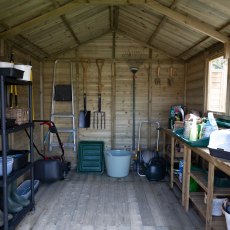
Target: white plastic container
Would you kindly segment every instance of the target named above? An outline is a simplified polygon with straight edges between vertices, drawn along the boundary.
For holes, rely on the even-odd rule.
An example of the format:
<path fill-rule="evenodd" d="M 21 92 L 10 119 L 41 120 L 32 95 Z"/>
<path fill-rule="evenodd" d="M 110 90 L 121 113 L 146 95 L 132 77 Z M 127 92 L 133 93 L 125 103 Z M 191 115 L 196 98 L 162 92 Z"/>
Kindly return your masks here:
<path fill-rule="evenodd" d="M 222 211 L 225 216 L 226 223 L 227 227 L 227 230 L 230 230 L 230 215 L 227 211 L 228 208 L 226 208 L 230 205 L 228 201 L 225 201 L 222 206 Z"/>
<path fill-rule="evenodd" d="M 221 216 L 223 214 L 222 209 L 223 204 L 229 200 L 226 198 L 213 198 L 212 205 L 212 215 L 215 216 Z M 204 203 L 207 204 L 207 195 L 205 192 Z"/>
<path fill-rule="evenodd" d="M 14 66 L 14 64 L 10 62 L 0 62 L 0 68 L 13 68 Z"/>
<path fill-rule="evenodd" d="M 128 176 L 130 167 L 131 156 L 131 152 L 124 150 L 109 150 L 104 154 L 105 158 L 106 167 L 108 176 L 113 177 L 119 178 Z"/>
<path fill-rule="evenodd" d="M 225 129 L 227 130 L 218 130 L 214 131 L 211 133 L 208 147 L 211 155 L 217 157 L 230 160 L 230 129 Z"/>
<path fill-rule="evenodd" d="M 213 199 L 212 208 L 212 215 L 215 216 L 221 216 L 222 214 L 222 207 L 223 203 L 228 199 L 225 198 L 215 198 Z"/>
<path fill-rule="evenodd" d="M 12 172 L 13 166 L 13 157 L 7 157 L 7 175 L 8 175 Z M 2 161 L 2 157 L 0 157 L 0 176 L 4 175 L 3 174 L 3 170 L 2 165 L 3 167 L 2 163 L 3 159 Z"/>
<path fill-rule="evenodd" d="M 14 65 L 14 68 L 17 69 L 24 71 L 23 78 L 20 80 L 28 81 L 32 80 L 30 78 L 31 74 L 31 70 L 32 66 L 28 65 L 24 65 L 18 64 L 19 65 Z"/>

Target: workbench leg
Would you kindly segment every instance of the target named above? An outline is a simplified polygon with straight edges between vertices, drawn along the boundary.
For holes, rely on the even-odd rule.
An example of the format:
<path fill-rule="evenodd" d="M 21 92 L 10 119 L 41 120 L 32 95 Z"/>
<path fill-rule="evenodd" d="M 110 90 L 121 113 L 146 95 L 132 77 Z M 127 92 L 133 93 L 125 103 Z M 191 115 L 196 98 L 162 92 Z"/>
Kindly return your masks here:
<path fill-rule="evenodd" d="M 214 182 L 214 174 L 215 166 L 211 163 L 209 162 L 208 179 L 208 188 L 207 199 L 206 216 L 206 230 L 207 230 L 211 229 L 212 225 L 212 206 L 213 198 Z"/>
<path fill-rule="evenodd" d="M 184 206 L 185 210 L 188 211 L 189 207 L 189 194 L 190 180 L 190 176 L 191 158 L 191 149 L 184 145 L 184 155 L 183 160 L 184 158 L 183 173 L 182 191 L 182 206 Z"/>
<path fill-rule="evenodd" d="M 173 188 L 174 178 L 174 155 L 175 145 L 174 147 L 175 143 L 175 138 L 173 137 L 171 137 L 171 159 L 170 168 L 171 166 L 170 171 L 170 186 L 171 190 Z"/>
<path fill-rule="evenodd" d="M 163 132 L 163 155 L 165 158 L 167 154 L 166 141 L 166 134 L 167 133 Z"/>

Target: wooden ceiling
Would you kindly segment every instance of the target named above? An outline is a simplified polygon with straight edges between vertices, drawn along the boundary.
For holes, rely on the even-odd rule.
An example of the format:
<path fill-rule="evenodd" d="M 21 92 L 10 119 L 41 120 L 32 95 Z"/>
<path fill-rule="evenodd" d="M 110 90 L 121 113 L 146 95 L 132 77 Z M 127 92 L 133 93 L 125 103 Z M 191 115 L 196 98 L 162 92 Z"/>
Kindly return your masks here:
<path fill-rule="evenodd" d="M 40 59 L 55 57 L 56 54 L 63 53 L 104 35 L 108 33 L 115 33 L 124 35 L 149 48 L 156 49 L 170 57 L 186 60 L 209 47 L 218 42 L 224 43 L 225 47 L 229 47 L 230 25 L 230 0 L 224 0 L 136 0 L 39 0 L 33 1 L 29 0 L 1 0 L 0 5 L 0 39 L 6 39 L 14 46 L 29 52 L 34 56 Z"/>

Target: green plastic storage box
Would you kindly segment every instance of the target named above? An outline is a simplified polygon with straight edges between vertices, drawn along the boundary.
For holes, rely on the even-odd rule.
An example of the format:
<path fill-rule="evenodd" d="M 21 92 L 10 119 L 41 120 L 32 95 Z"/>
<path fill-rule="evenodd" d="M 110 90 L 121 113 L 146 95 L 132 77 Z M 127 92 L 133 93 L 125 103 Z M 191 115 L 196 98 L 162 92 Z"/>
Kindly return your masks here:
<path fill-rule="evenodd" d="M 174 132 L 179 139 L 183 141 L 187 144 L 192 147 L 207 147 L 209 143 L 209 137 L 205 137 L 200 139 L 196 141 L 191 141 L 183 136 L 184 129 L 182 128 L 183 129 L 179 129 L 175 131 Z"/>
<path fill-rule="evenodd" d="M 80 141 L 79 144 L 78 148 L 77 165 L 77 171 L 80 172 L 90 172 L 103 173 L 104 169 L 104 142 L 102 141 Z"/>

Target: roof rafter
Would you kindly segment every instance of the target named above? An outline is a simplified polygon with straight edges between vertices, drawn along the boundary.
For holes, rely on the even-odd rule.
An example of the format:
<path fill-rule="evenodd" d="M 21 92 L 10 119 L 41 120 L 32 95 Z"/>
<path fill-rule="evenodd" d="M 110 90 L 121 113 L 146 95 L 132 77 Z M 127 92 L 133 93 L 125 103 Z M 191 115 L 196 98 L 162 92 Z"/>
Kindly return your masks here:
<path fill-rule="evenodd" d="M 200 40 L 195 44 L 183 52 L 176 57 L 180 58 L 187 53 L 193 49 L 201 45 L 205 42 L 206 42 L 210 39 L 212 39 L 208 36 L 205 37 Z M 230 25 L 230 22 L 228 22 L 228 23 L 224 25 L 219 29 L 217 30 L 220 31 L 224 29 Z"/>
<path fill-rule="evenodd" d="M 152 34 L 149 38 L 147 42 L 149 44 L 151 44 L 154 38 L 155 38 L 159 31 L 160 31 L 167 21 L 167 17 L 165 16 L 164 15 L 161 21 L 157 26 L 155 30 L 154 30 Z M 170 9 L 175 9 L 176 7 L 176 3 L 177 5 L 178 0 L 173 0 L 172 4 L 170 5 Z"/>
<path fill-rule="evenodd" d="M 152 2 L 147 1 L 149 2 L 146 4 L 149 8 L 174 20 L 188 27 L 192 28 L 201 32 L 223 43 L 229 42 L 229 37 L 221 33 L 216 30 L 210 25 L 199 20 L 195 18 L 193 18 L 189 16 L 184 15 L 173 10 L 168 8 L 168 7 L 162 5 L 154 0 L 150 1 Z"/>
<path fill-rule="evenodd" d="M 77 36 L 70 25 L 68 21 L 69 20 L 67 20 L 65 15 L 60 15 L 61 18 L 63 22 L 73 38 L 77 44 L 80 44 L 80 42 Z M 61 6 L 60 5 L 56 0 L 51 0 L 56 9 Z"/>
<path fill-rule="evenodd" d="M 32 47 L 44 56 L 48 56 L 48 53 L 47 53 L 41 48 L 37 45 L 36 45 L 23 36 L 21 35 L 17 35 L 20 40 Z M 9 29 L 9 26 L 2 22 L 1 21 L 1 26 L 6 29 Z M 19 46 L 18 44 L 17 46 Z M 22 46 L 21 48 L 23 48 Z"/>
<path fill-rule="evenodd" d="M 92 38 L 84 42 L 82 42 L 79 46 L 78 44 L 70 47 L 66 49 L 59 51 L 49 55 L 50 56 L 46 59 L 48 59 L 56 58 L 57 55 L 60 55 L 72 50 L 78 47 L 86 44 L 90 42 L 95 39 L 97 39 L 111 32 L 109 29 L 108 31 L 106 31 L 98 36 Z"/>
<path fill-rule="evenodd" d="M 82 5 L 90 4 L 99 5 L 120 5 L 141 4 L 145 4 L 147 0 L 112 0 L 114 1 L 108 0 L 85 0 L 77 1 L 79 0 L 74 0 L 70 2 L 55 9 L 51 11 L 34 18 L 28 21 L 22 23 L 7 30 L 0 33 L 0 38 L 5 38 L 13 36 L 27 29 L 28 29 L 53 18 L 58 17 L 74 10 L 79 6 Z"/>

